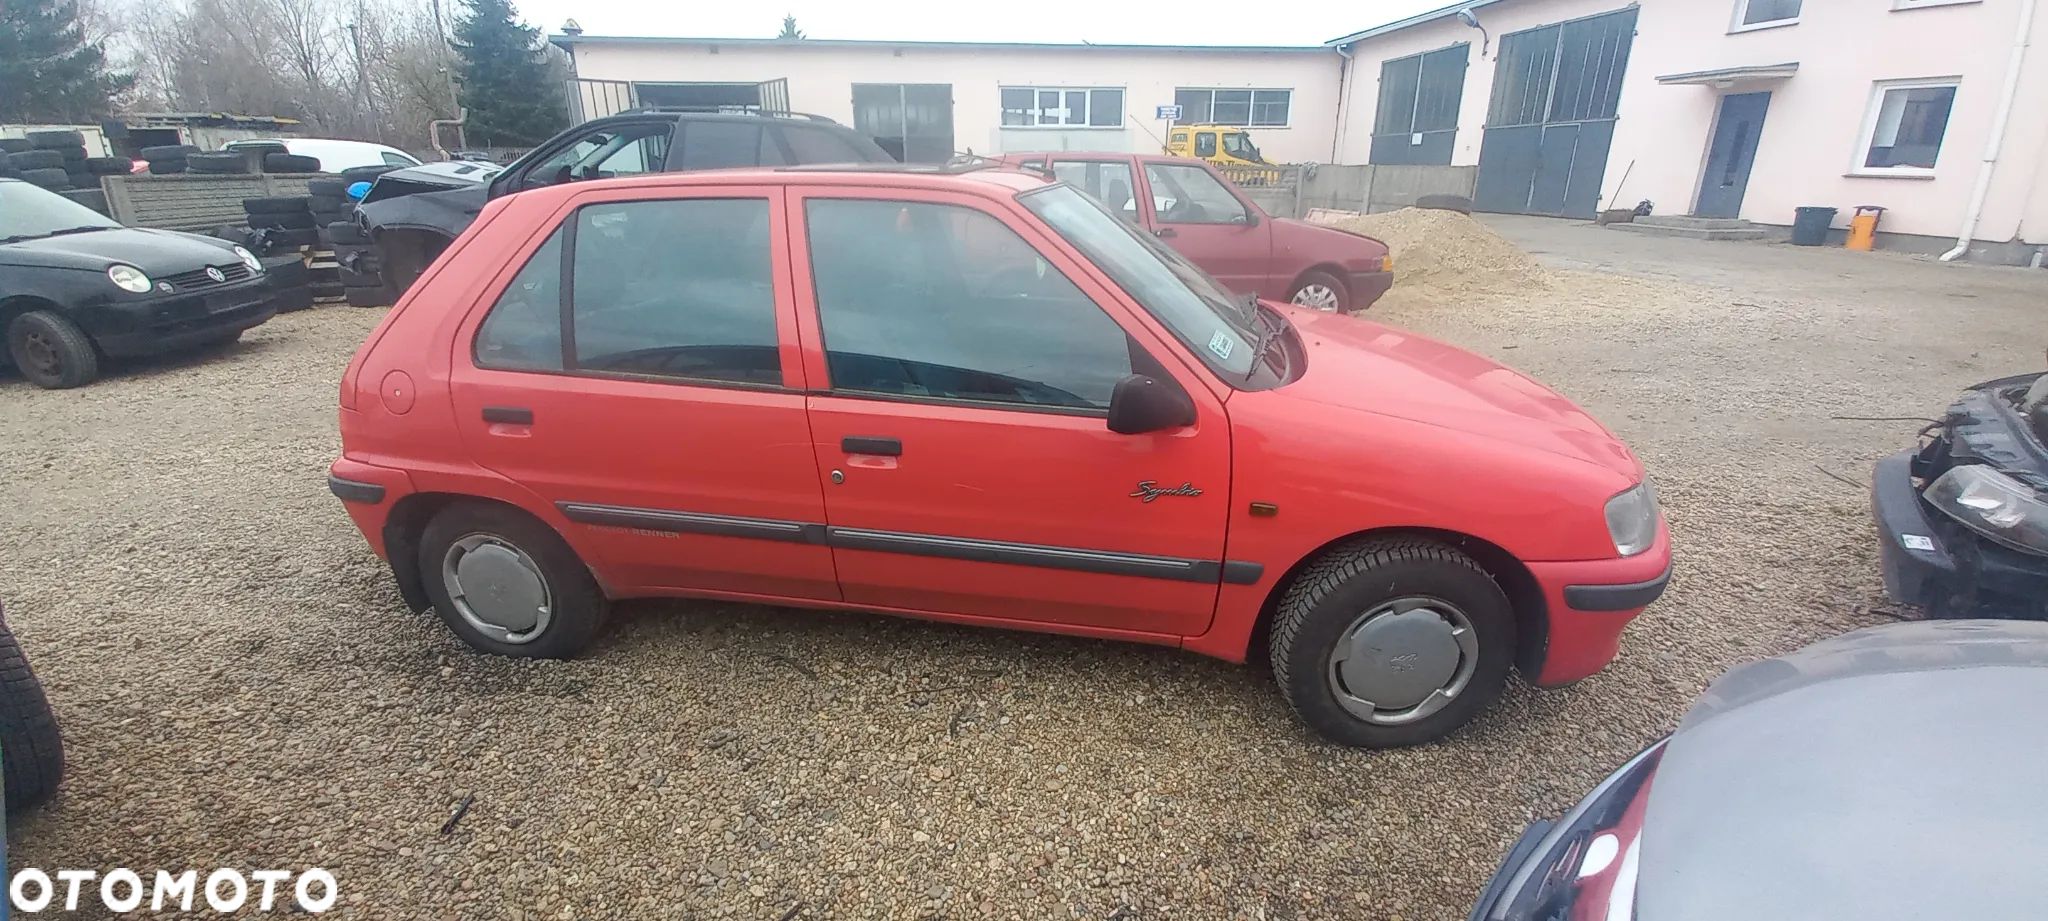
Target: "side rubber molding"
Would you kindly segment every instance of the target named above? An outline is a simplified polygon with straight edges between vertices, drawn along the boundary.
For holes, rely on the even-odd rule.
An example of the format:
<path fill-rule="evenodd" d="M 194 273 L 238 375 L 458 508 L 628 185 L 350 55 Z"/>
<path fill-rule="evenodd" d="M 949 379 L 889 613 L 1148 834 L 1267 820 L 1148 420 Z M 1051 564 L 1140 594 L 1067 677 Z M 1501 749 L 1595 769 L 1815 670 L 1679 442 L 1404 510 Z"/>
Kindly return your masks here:
<path fill-rule="evenodd" d="M 375 505 L 382 502 L 386 494 L 386 487 L 376 484 L 359 482 L 345 479 L 330 474 L 328 485 L 331 493 L 343 501 Z"/>
<path fill-rule="evenodd" d="M 1572 610 L 1592 612 L 1636 610 L 1645 607 L 1661 597 L 1669 583 L 1672 572 L 1668 566 L 1661 575 L 1645 582 L 1615 585 L 1575 585 L 1564 587 L 1565 600 Z"/>

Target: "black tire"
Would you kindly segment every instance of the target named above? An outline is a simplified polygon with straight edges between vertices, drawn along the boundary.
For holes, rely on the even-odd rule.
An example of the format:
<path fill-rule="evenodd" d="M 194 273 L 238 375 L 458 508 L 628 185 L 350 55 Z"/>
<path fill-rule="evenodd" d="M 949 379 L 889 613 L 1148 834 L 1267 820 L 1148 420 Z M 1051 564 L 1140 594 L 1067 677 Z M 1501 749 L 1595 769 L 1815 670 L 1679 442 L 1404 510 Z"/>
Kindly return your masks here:
<path fill-rule="evenodd" d="M 309 209 L 317 213 L 322 212 L 331 212 L 344 210 L 348 205 L 344 195 L 327 195 L 311 193 L 309 189 L 308 203 Z"/>
<path fill-rule="evenodd" d="M 333 300 L 345 298 L 348 289 L 337 281 L 323 281 L 316 278 L 310 281 L 308 286 L 314 298 Z"/>
<path fill-rule="evenodd" d="M 14 168 L 23 172 L 40 169 L 63 169 L 64 161 L 62 155 L 54 151 L 33 149 L 9 153 L 9 162 Z"/>
<path fill-rule="evenodd" d="M 1496 582 L 1472 559 L 1445 544 L 1414 538 L 1367 538 L 1341 545 L 1303 569 L 1283 595 L 1273 620 L 1270 653 L 1275 680 L 1288 704 L 1305 724 L 1327 739 L 1345 745 L 1376 748 L 1414 745 L 1437 740 L 1462 726 L 1500 695 L 1515 657 L 1516 625 L 1510 604 Z M 1477 644 L 1477 656 L 1456 655 L 1457 669 L 1472 668 L 1462 688 L 1442 707 L 1411 722 L 1389 725 L 1360 718 L 1340 702 L 1330 656 L 1356 621 L 1380 607 L 1407 598 L 1420 598 L 1463 615 Z M 1405 617 L 1429 613 L 1425 610 L 1391 615 Z"/>
<path fill-rule="evenodd" d="M 419 542 L 419 561 L 427 592 L 437 612 L 457 636 L 479 651 L 512 657 L 562 659 L 573 657 L 587 647 L 602 630 L 609 604 L 586 566 L 555 531 L 525 514 L 509 507 L 464 501 L 444 508 L 426 525 Z M 513 643 L 491 638 L 468 622 L 454 607 L 446 580 L 442 576 L 444 559 L 458 541 L 477 534 L 517 550 L 534 564 L 551 601 L 551 621 L 526 642 Z"/>
<path fill-rule="evenodd" d="M 1453 211 L 1469 215 L 1473 209 L 1473 202 L 1469 197 L 1446 194 L 1426 194 L 1418 197 L 1414 206 L 1421 209 Z"/>
<path fill-rule="evenodd" d="M 261 230 L 267 245 L 272 248 L 295 249 L 301 247 L 315 246 L 319 244 L 318 231 L 306 228 L 266 228 Z"/>
<path fill-rule="evenodd" d="M 99 188 L 68 190 L 60 193 L 65 197 L 77 203 L 85 206 L 103 215 L 109 215 L 109 208 L 106 193 Z"/>
<path fill-rule="evenodd" d="M 31 146 L 38 149 L 48 149 L 52 150 L 83 146 L 85 142 L 84 136 L 76 130 L 45 130 L 25 132 L 25 137 Z"/>
<path fill-rule="evenodd" d="M 314 218 L 310 212 L 277 212 L 248 214 L 248 221 L 252 227 L 276 229 L 305 230 L 313 231 L 315 227 Z"/>
<path fill-rule="evenodd" d="M 296 286 L 279 288 L 273 296 L 273 308 L 281 313 L 308 309 L 314 306 L 313 293 L 308 286 L 301 284 Z"/>
<path fill-rule="evenodd" d="M 190 172 L 221 175 L 237 175 L 249 173 L 247 159 L 242 153 L 222 151 L 190 154 L 185 158 Z"/>
<path fill-rule="evenodd" d="M 45 189 L 56 190 L 70 186 L 70 175 L 63 170 L 56 168 L 39 169 L 20 170 L 20 179 Z"/>
<path fill-rule="evenodd" d="M 282 290 L 288 288 L 304 287 L 309 280 L 308 270 L 304 260 L 295 254 L 262 258 L 266 276 L 274 289 Z"/>
<path fill-rule="evenodd" d="M 370 308 L 393 306 L 398 298 L 386 287 L 374 284 L 367 286 L 350 286 L 344 288 L 344 297 L 350 306 Z"/>
<path fill-rule="evenodd" d="M 268 153 L 263 156 L 262 165 L 265 173 L 320 173 L 320 161 L 316 157 L 283 153 Z"/>
<path fill-rule="evenodd" d="M 359 256 L 343 259 L 337 253 L 338 278 L 341 283 L 352 288 L 381 288 L 383 284 L 381 274 L 376 268 L 373 258 Z"/>
<path fill-rule="evenodd" d="M 34 149 L 32 144 L 25 138 L 0 138 L 0 152 L 11 154 L 26 152 Z"/>
<path fill-rule="evenodd" d="M 6 339 L 10 357 L 18 371 L 32 383 L 45 389 L 70 389 L 89 383 L 99 376 L 98 354 L 90 339 L 70 320 L 53 311 L 31 311 L 15 317 L 6 329 Z"/>
<path fill-rule="evenodd" d="M 126 175 L 131 173 L 134 165 L 132 159 L 121 157 L 91 157 L 84 161 L 87 171 L 98 176 Z"/>
<path fill-rule="evenodd" d="M 316 178 L 307 180 L 307 187 L 309 196 L 342 200 L 346 198 L 346 191 L 349 184 L 348 180 L 337 178 Z"/>
<path fill-rule="evenodd" d="M 350 223 L 352 215 L 348 210 L 320 211 L 315 210 L 313 214 L 316 226 L 323 229 L 333 224 L 340 223 Z"/>
<path fill-rule="evenodd" d="M 353 246 L 367 245 L 370 241 L 364 230 L 352 221 L 328 223 L 325 227 L 325 235 L 330 242 L 338 246 L 348 245 Z"/>
<path fill-rule="evenodd" d="M 1352 299 L 1348 287 L 1342 280 L 1326 272 L 1309 270 L 1296 280 L 1288 295 L 1290 302 L 1313 309 L 1342 313 L 1351 309 Z M 1306 292 L 1327 291 L 1334 301 L 1327 306 L 1322 303 L 1309 303 L 1302 300 Z"/>
<path fill-rule="evenodd" d="M 64 757 L 61 734 L 44 691 L 10 629 L 0 615 L 0 770 L 4 770 L 4 800 L 7 813 L 42 804 L 54 793 L 63 775 Z"/>
<path fill-rule="evenodd" d="M 155 162 L 161 160 L 185 160 L 190 154 L 202 152 L 193 145 L 164 145 L 144 147 L 138 152 L 145 161 Z"/>
<path fill-rule="evenodd" d="M 246 198 L 242 200 L 243 211 L 248 215 L 287 213 L 303 213 L 309 211 L 309 198 L 305 196 L 285 196 L 281 197 L 268 197 Z"/>
<path fill-rule="evenodd" d="M 189 172 L 189 165 L 187 160 L 181 158 L 173 160 L 161 160 L 149 161 L 148 172 L 153 175 L 164 175 L 183 174 Z"/>
<path fill-rule="evenodd" d="M 83 169 L 84 162 L 88 159 L 88 150 L 82 146 L 64 148 L 57 150 L 66 164 L 66 169 Z"/>
<path fill-rule="evenodd" d="M 359 181 L 372 181 L 377 177 L 400 168 L 396 166 L 386 165 L 354 167 L 343 169 L 339 174 L 345 182 L 345 187 Z"/>
<path fill-rule="evenodd" d="M 88 172 L 76 170 L 66 170 L 68 184 L 74 189 L 100 189 L 100 177 Z"/>
<path fill-rule="evenodd" d="M 451 244 L 450 239 L 412 234 L 386 235 L 377 248 L 378 263 L 386 282 L 394 291 L 402 293 L 410 288 Z"/>

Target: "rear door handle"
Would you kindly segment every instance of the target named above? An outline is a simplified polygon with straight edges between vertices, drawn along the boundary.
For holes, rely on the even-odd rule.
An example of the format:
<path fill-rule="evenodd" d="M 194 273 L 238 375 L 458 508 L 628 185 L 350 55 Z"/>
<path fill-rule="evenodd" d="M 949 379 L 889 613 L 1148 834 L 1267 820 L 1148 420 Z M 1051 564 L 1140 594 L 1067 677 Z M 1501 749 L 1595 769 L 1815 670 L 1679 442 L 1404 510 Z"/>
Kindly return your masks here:
<path fill-rule="evenodd" d="M 530 409 L 518 407 L 504 407 L 488 406 L 483 408 L 481 413 L 483 421 L 495 424 L 532 425 L 535 417 Z"/>
<path fill-rule="evenodd" d="M 1177 236 L 1177 231 L 1170 227 L 1157 228 L 1154 232 L 1155 236 L 1162 238 L 1171 238 Z"/>
<path fill-rule="evenodd" d="M 899 439 L 890 437 L 866 436 L 845 436 L 841 441 L 842 450 L 849 454 L 897 457 L 902 456 L 902 445 Z"/>

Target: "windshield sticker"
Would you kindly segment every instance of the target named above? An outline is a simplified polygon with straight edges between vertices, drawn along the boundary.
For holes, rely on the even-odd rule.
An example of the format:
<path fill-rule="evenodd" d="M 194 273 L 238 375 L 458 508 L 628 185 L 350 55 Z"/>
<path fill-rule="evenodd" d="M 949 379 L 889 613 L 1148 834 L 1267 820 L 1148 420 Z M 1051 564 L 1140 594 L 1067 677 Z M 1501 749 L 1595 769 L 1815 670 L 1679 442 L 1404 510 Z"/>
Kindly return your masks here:
<path fill-rule="evenodd" d="M 1222 360 L 1228 360 L 1234 348 L 1234 341 L 1224 330 L 1218 330 L 1213 333 L 1208 345 L 1209 350 Z"/>

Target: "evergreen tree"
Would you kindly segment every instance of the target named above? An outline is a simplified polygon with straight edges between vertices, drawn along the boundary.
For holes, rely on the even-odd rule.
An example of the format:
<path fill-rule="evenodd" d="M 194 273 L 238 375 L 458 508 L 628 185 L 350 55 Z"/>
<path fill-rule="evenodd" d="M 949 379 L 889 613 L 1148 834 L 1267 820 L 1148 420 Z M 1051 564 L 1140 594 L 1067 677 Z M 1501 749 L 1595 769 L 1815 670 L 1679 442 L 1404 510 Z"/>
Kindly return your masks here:
<path fill-rule="evenodd" d="M 781 31 L 775 38 L 785 40 L 800 40 L 806 37 L 804 33 L 797 28 L 795 17 L 791 15 L 786 15 L 782 24 Z"/>
<path fill-rule="evenodd" d="M 0 0 L 0 121 L 45 122 L 91 122 L 110 113 L 110 97 L 133 84 L 133 76 L 108 72 L 103 48 L 84 40 L 75 0 Z"/>
<path fill-rule="evenodd" d="M 466 9 L 455 25 L 454 44 L 462 56 L 460 102 L 466 110 L 465 138 L 478 146 L 535 146 L 567 125 L 562 89 L 548 68 L 537 29 L 520 22 L 510 0 L 468 0 Z"/>

